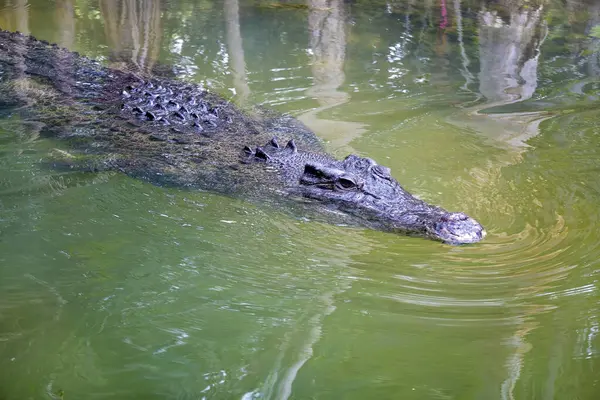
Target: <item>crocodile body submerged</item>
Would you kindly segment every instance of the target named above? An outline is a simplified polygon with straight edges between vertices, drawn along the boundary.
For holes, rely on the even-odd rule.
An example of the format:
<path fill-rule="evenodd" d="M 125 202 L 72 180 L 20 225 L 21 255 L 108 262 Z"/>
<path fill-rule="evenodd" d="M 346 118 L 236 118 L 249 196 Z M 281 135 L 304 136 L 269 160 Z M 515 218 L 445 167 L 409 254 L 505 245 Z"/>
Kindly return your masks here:
<path fill-rule="evenodd" d="M 340 161 L 325 153 L 315 135 L 295 119 L 261 110 L 240 110 L 228 101 L 193 84 L 160 77 L 143 77 L 131 72 L 106 68 L 99 63 L 59 47 L 23 34 L 0 31 L 0 112 L 18 113 L 20 117 L 41 122 L 46 134 L 67 139 L 88 158 L 81 164 L 93 169 L 113 169 L 154 183 L 212 191 L 253 201 L 298 205 L 294 208 L 338 222 L 405 234 L 423 236 L 451 244 L 478 243 L 486 234 L 478 222 L 464 214 L 451 212 L 419 200 L 403 189 L 386 168 L 367 158 L 351 155 Z"/>

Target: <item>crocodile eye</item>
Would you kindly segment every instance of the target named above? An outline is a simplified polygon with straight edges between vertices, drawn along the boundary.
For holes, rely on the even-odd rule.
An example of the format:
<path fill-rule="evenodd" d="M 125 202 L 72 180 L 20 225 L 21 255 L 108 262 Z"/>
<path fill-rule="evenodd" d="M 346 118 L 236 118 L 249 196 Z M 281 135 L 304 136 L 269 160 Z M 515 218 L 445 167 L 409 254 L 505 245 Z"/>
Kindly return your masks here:
<path fill-rule="evenodd" d="M 357 188 L 357 184 L 353 179 L 346 177 L 340 177 L 336 182 L 336 186 L 340 189 L 345 190 L 349 190 Z"/>

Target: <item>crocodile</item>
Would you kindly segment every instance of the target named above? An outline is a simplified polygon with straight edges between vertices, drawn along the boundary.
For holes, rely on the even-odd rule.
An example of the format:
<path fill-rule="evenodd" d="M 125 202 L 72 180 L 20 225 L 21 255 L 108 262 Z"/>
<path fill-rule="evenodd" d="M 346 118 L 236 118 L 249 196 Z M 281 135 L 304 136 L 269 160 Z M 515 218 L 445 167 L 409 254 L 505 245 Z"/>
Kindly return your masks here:
<path fill-rule="evenodd" d="M 38 122 L 45 136 L 67 140 L 73 153 L 82 155 L 69 163 L 73 166 L 94 170 L 115 170 L 155 184 L 215 192 L 255 202 L 278 205 L 313 218 L 331 222 L 429 238 L 453 245 L 474 243 L 484 239 L 485 230 L 476 220 L 461 212 L 451 212 L 418 199 L 405 190 L 392 175 L 390 170 L 371 159 L 352 154 L 341 160 L 326 153 L 316 135 L 296 119 L 258 107 L 248 108 L 237 106 L 223 97 L 200 86 L 167 76 L 111 68 L 75 52 L 18 32 L 0 31 L 0 114 Z"/>

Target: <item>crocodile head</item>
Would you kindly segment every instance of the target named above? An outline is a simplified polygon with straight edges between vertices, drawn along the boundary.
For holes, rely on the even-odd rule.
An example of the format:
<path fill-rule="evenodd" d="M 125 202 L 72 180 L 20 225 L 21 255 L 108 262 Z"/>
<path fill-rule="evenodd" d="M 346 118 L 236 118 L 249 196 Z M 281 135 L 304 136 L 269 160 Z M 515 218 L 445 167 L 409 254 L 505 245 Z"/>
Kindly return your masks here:
<path fill-rule="evenodd" d="M 292 140 L 285 148 L 279 146 L 275 138 L 270 143 L 253 151 L 249 147 L 245 150 L 247 156 L 265 162 L 277 164 L 292 181 L 296 191 L 304 197 L 320 201 L 325 205 L 350 216 L 361 224 L 376 229 L 396 232 L 411 235 L 424 236 L 450 244 L 461 244 L 474 243 L 483 239 L 486 233 L 484 229 L 477 221 L 462 213 L 450 212 L 438 207 L 430 205 L 407 192 L 391 175 L 389 168 L 379 165 L 371 159 L 349 154 L 342 162 L 320 154 L 298 151 Z"/>
<path fill-rule="evenodd" d="M 334 202 L 340 210 L 365 220 L 367 224 L 376 228 L 430 237 L 451 244 L 462 244 L 479 242 L 485 235 L 485 230 L 478 222 L 462 213 L 453 213 L 430 205 L 416 198 L 402 188 L 400 184 L 391 176 L 390 169 L 380 165 L 368 158 L 362 158 L 355 155 L 350 155 L 342 161 L 329 164 L 306 162 L 300 182 L 304 196 L 325 201 Z"/>

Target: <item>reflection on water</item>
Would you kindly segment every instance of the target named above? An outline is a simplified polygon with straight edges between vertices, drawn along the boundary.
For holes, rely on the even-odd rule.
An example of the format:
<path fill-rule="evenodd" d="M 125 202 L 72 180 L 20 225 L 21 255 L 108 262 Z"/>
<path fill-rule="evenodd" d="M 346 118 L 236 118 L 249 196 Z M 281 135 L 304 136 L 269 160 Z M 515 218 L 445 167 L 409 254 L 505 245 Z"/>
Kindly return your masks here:
<path fill-rule="evenodd" d="M 239 5 L 237 0 L 228 0 L 224 2 L 225 10 L 225 15 L 227 26 L 227 45 L 229 57 L 232 59 L 231 68 L 233 76 L 233 84 L 239 103 L 244 104 L 250 94 L 250 90 L 247 82 L 246 65 L 244 57 L 244 53 L 242 39 L 240 30 L 239 13 Z"/>
<path fill-rule="evenodd" d="M 0 18 L 0 22 L 3 29 L 14 31 L 17 30 L 24 33 L 29 33 L 29 5 L 27 0 L 17 0 L 13 1 L 5 2 Z"/>
<path fill-rule="evenodd" d="M 155 0 L 151 2 L 147 2 L 136 0 L 107 0 L 99 2 L 100 9 L 105 30 L 105 35 L 108 41 L 109 54 L 108 58 L 110 67 L 116 67 L 120 62 L 125 63 L 125 67 L 145 72 L 152 71 L 160 50 L 162 36 L 161 21 L 161 0 Z"/>
<path fill-rule="evenodd" d="M 319 106 L 299 115 L 299 119 L 322 138 L 333 149 L 341 149 L 352 152 L 356 151 L 348 144 L 364 132 L 362 124 L 349 121 L 330 120 L 320 117 L 324 112 L 348 102 L 350 97 L 348 93 L 338 90 L 345 80 L 344 69 L 346 46 L 346 32 L 348 25 L 347 5 L 342 0 L 326 1 L 313 0 L 309 4 L 308 24 L 310 39 L 309 48 L 313 79 L 313 85 L 306 93 L 317 100 Z"/>
<path fill-rule="evenodd" d="M 56 21 L 59 27 L 57 34 L 56 43 L 62 46 L 71 49 L 74 44 L 76 27 L 75 26 L 75 17 L 73 0 L 58 0 L 55 4 Z"/>
<path fill-rule="evenodd" d="M 479 91 L 489 101 L 506 103 L 531 98 L 537 86 L 537 74 L 539 55 L 539 50 L 547 33 L 546 23 L 541 18 L 543 6 L 522 8 L 516 2 L 508 1 L 507 7 L 508 15 L 503 17 L 509 20 L 505 22 L 497 12 L 484 9 L 479 13 L 479 42 L 480 56 Z"/>
<path fill-rule="evenodd" d="M 69 150 L 67 145 L 39 135 L 44 129 L 37 121 L 22 121 L 2 110 L 0 140 L 0 398 L 203 398 L 210 399 L 365 398 L 597 399 L 600 393 L 597 371 L 600 359 L 597 226 L 600 185 L 597 178 L 600 8 L 595 1 L 396 1 L 185 1 L 54 1 L 5 1 L 0 8 L 0 27 L 32 33 L 122 69 L 171 75 L 200 84 L 246 105 L 256 103 L 298 116 L 324 140 L 326 148 L 341 157 L 352 150 L 389 166 L 405 187 L 427 201 L 472 214 L 485 223 L 489 237 L 475 246 L 451 247 L 430 241 L 310 222 L 245 202 L 209 194 L 153 187 L 115 173 L 94 174 L 48 169 L 41 162 L 47 154 Z"/>

